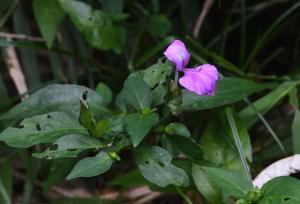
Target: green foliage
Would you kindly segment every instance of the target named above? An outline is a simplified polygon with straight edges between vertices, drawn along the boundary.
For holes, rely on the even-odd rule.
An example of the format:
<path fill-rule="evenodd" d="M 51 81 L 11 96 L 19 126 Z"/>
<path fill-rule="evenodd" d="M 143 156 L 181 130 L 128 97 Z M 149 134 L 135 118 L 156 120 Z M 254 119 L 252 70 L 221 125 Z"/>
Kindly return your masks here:
<path fill-rule="evenodd" d="M 3 131 L 0 135 L 0 140 L 11 146 L 15 147 L 24 148 L 29 147 L 36 144 L 43 143 L 54 142 L 59 138 L 65 135 L 72 134 L 88 134 L 86 129 L 80 125 L 73 114 L 69 113 L 56 112 L 52 112 L 47 114 L 39 115 L 24 119 L 20 124 L 20 128 L 16 128 L 10 127 Z"/>
<path fill-rule="evenodd" d="M 17 105 L 5 113 L 0 117 L 1 120 L 16 120 L 40 114 L 42 114 L 54 111 L 72 111 L 79 112 L 80 108 L 80 103 L 77 101 L 86 90 L 88 95 L 87 102 L 93 111 L 98 112 L 102 112 L 106 110 L 103 106 L 103 101 L 102 96 L 98 94 L 94 91 L 86 87 L 75 85 L 62 85 L 56 84 L 54 85 L 50 85 L 46 87 L 39 90 L 33 94 L 27 99 Z"/>
<path fill-rule="evenodd" d="M 40 29 L 42 35 L 45 39 L 47 44 L 47 47 L 50 49 L 54 40 L 54 39 L 59 27 L 59 24 L 63 18 L 65 14 L 63 10 L 60 5 L 59 1 L 57 0 L 34 0 L 33 5 L 33 10 Z"/>
<path fill-rule="evenodd" d="M 210 9 L 196 1 L 147 1 L 101 0 L 95 1 L 73 0 L 34 0 L 26 2 L 18 0 L 2 0 L 0 6 L 0 47 L 1 51 L 0 78 L 0 203 L 7 204 L 20 201 L 24 204 L 39 201 L 58 204 L 77 203 L 141 203 L 144 198 L 159 195 L 155 193 L 130 200 L 131 191 L 143 189 L 146 184 L 152 191 L 162 192 L 156 202 L 168 203 L 169 196 L 180 195 L 186 203 L 243 204 L 300 203 L 300 181 L 291 177 L 273 178 L 259 189 L 251 184 L 251 178 L 272 161 L 300 151 L 300 144 L 298 88 L 300 81 L 298 39 L 300 3 L 295 1 L 266 3 L 255 1 L 213 1 Z M 177 80 L 185 73 L 176 73 L 174 64 L 166 59 L 163 54 L 166 46 L 175 39 L 183 40 L 192 57 L 186 67 L 195 67 L 207 62 L 217 66 L 219 75 L 214 96 L 200 96 L 183 88 Z M 52 199 L 52 194 L 76 185 L 78 190 L 93 192 L 91 198 L 70 198 Z M 120 191 L 116 200 L 110 202 L 98 198 L 113 190 Z M 272 135 L 283 151 L 279 152 L 272 140 L 265 138 L 266 133 Z M 183 203 L 179 198 L 171 198 L 170 202 Z M 80 177 L 95 177 L 90 179 L 72 180 Z M 203 16 L 202 22 L 197 35 L 198 24 Z M 107 190 L 111 186 L 118 187 Z"/>
<path fill-rule="evenodd" d="M 290 177 L 278 177 L 268 182 L 263 186 L 261 190 L 263 195 L 261 200 L 259 200 L 258 204 L 267 204 L 276 203 L 280 204 L 289 203 L 294 204 L 299 203 L 300 199 L 299 194 L 300 187 L 300 183 L 297 179 Z"/>
<path fill-rule="evenodd" d="M 97 48 L 106 50 L 111 49 L 120 54 L 123 49 L 124 43 L 125 43 L 126 31 L 122 26 L 114 25 L 113 20 L 109 15 L 101 10 L 94 10 L 87 4 L 83 2 L 74 0 L 59 0 L 60 3 L 65 12 L 69 15 L 71 19 L 79 30 L 81 32 L 82 32 L 89 44 Z"/>
<path fill-rule="evenodd" d="M 93 157 L 89 157 L 82 159 L 76 163 L 74 167 L 67 177 L 67 179 L 73 179 L 79 177 L 91 177 L 99 175 L 109 170 L 111 166 L 113 163 L 113 159 L 109 154 L 109 153 L 101 151 L 97 155 Z"/>
<path fill-rule="evenodd" d="M 216 86 L 215 97 L 205 96 L 199 96 L 184 89 L 182 95 L 182 104 L 181 106 L 183 110 L 200 110 L 209 109 L 234 103 L 244 99 L 246 97 L 265 88 L 262 84 L 255 83 L 255 82 L 243 79 L 237 78 L 228 78 L 221 78 Z"/>
<path fill-rule="evenodd" d="M 175 166 L 171 162 L 172 158 L 166 150 L 160 147 L 154 146 L 150 146 L 146 147 L 141 147 L 135 150 L 134 153 L 135 159 L 142 174 L 146 179 L 160 187 L 165 187 L 169 185 L 183 186 L 187 186 L 189 183 L 189 179 L 185 172 L 181 169 Z"/>
<path fill-rule="evenodd" d="M 131 139 L 131 141 L 134 147 L 138 146 L 138 145 L 144 138 L 150 130 L 159 120 L 158 116 L 156 113 L 152 113 L 145 115 L 146 114 L 134 113 L 126 116 L 124 120 L 126 130 L 129 135 Z"/>

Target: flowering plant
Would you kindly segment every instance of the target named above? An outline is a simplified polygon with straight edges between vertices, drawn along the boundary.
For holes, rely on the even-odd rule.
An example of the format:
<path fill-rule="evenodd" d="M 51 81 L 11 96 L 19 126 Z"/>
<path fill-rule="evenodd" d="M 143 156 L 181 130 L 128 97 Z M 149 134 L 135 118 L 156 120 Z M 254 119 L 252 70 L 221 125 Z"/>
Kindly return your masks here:
<path fill-rule="evenodd" d="M 13 99 L 0 116 L 0 204 L 19 203 L 21 190 L 23 203 L 28 204 L 51 199 L 52 192 L 71 198 L 53 199 L 55 204 L 76 203 L 80 204 L 99 203 L 151 203 L 168 203 L 257 204 L 277 204 L 300 203 L 300 182 L 289 174 L 299 173 L 299 124 L 300 118 L 297 94 L 299 82 L 298 70 L 291 76 L 280 76 L 266 75 L 271 70 L 259 71 L 283 50 L 278 48 L 269 58 L 262 62 L 265 53 L 257 57 L 261 48 L 267 44 L 268 39 L 290 14 L 300 8 L 300 3 L 296 3 L 273 24 L 259 40 L 251 52 L 246 57 L 246 33 L 246 21 L 255 16 L 247 15 L 248 10 L 237 2 L 232 6 L 240 5 L 245 14 L 238 22 L 224 31 L 209 43 L 203 45 L 197 35 L 175 38 L 170 35 L 172 25 L 168 15 L 173 12 L 175 25 L 179 24 L 177 17 L 178 5 L 191 3 L 193 1 L 178 1 L 165 14 L 159 11 L 159 0 L 148 1 L 152 9 L 146 9 L 141 2 L 133 1 L 110 0 L 90 1 L 91 5 L 81 0 L 33 0 L 33 16 L 38 24 L 34 31 L 39 30 L 43 39 L 14 34 L 1 38 L 0 46 L 9 46 L 3 50 L 3 56 L 7 56 L 6 64 L 17 66 L 19 72 L 25 71 L 26 80 L 21 77 L 13 78 L 20 97 L 18 103 Z M 54 83 L 41 84 L 34 80 L 28 83 L 29 92 L 21 92 L 19 85 L 28 81 L 39 71 L 44 72 L 44 65 L 39 69 L 26 69 L 37 64 L 29 56 L 32 52 L 23 48 L 43 49 L 38 53 L 43 65 L 51 64 L 53 72 L 40 78 L 56 78 Z M 5 29 L 9 30 L 13 22 L 17 34 L 27 23 L 20 23 L 24 12 L 15 8 L 16 0 L 9 12 L 17 11 Z M 241 42 L 225 46 L 228 33 L 241 23 Z M 273 114 L 270 125 L 264 115 L 272 110 L 277 119 L 282 112 L 289 114 L 273 131 Z M 289 107 L 276 110 L 276 106 L 287 95 L 290 101 L 283 101 Z M 17 54 L 21 56 L 22 63 L 15 62 L 18 57 L 11 46 L 23 46 Z M 278 137 L 275 130 L 290 129 L 287 120 L 292 122 L 291 130 Z M 296 154 L 273 164 L 261 172 L 263 168 L 292 152 Z M 280 58 L 278 65 L 284 62 L 292 66 L 287 58 Z M 233 59 L 236 55 L 240 55 L 239 65 Z M 240 46 L 240 53 L 234 52 L 235 46 Z M 160 1 L 166 8 L 170 2 Z M 60 21 L 64 31 L 58 32 Z M 78 194 L 90 197 L 77 199 Z M 13 75 L 16 69 L 11 68 L 8 72 Z M 24 191 L 18 187 L 20 183 L 24 184 Z M 47 52 L 50 64 L 44 59 Z M 249 12 L 260 7 L 249 7 Z M 263 133 L 271 136 L 266 141 Z M 13 38 L 20 38 L 25 41 L 18 42 Z M 294 30 L 293 26 L 284 37 Z M 158 202 L 154 199 L 158 197 L 163 197 Z M 213 24 L 212 29 L 220 30 Z M 300 64 L 295 60 L 295 68 Z M 295 113 L 292 121 L 290 114 Z M 0 89 L 2 83 L 0 74 Z M 75 185 L 76 191 L 71 190 Z"/>

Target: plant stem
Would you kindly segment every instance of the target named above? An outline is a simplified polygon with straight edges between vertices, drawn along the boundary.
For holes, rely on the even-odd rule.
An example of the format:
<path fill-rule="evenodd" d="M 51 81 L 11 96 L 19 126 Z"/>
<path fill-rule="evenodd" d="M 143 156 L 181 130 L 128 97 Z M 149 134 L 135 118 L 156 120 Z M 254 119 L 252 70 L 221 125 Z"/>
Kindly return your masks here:
<path fill-rule="evenodd" d="M 175 75 L 175 80 L 174 78 L 175 82 L 175 86 L 177 89 L 178 83 L 178 76 L 179 74 L 177 69 L 176 68 Z"/>
<path fill-rule="evenodd" d="M 237 147 L 240 158 L 241 159 L 243 164 L 244 170 L 247 176 L 249 181 L 251 182 L 252 180 L 249 167 L 247 162 L 246 159 L 245 155 L 240 139 L 236 126 L 232 113 L 232 111 L 230 108 L 226 108 L 225 110 L 228 121 L 232 132 L 236 147 Z"/>
<path fill-rule="evenodd" d="M 180 188 L 181 187 L 175 186 L 175 188 L 179 195 L 184 199 L 187 204 L 193 204 L 193 202 L 184 194 Z"/>

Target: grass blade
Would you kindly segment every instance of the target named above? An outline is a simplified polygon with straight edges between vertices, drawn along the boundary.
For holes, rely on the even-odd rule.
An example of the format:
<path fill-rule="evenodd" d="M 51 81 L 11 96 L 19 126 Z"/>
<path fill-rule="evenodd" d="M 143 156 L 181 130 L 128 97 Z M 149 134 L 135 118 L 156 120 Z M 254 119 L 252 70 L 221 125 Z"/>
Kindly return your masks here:
<path fill-rule="evenodd" d="M 258 41 L 255 46 L 250 53 L 248 58 L 243 67 L 243 70 L 246 70 L 250 64 L 254 59 L 261 49 L 265 46 L 272 36 L 276 30 L 277 29 L 279 29 L 283 24 L 284 21 L 288 19 L 288 17 L 300 7 L 300 2 L 299 2 L 295 4 L 280 16 L 267 30 Z M 281 26 L 280 25 L 281 23 Z"/>
<path fill-rule="evenodd" d="M 252 179 L 249 166 L 246 159 L 245 153 L 242 146 L 239 135 L 237 129 L 232 112 L 231 108 L 227 107 L 225 110 L 226 116 L 228 120 L 232 133 L 236 147 L 237 147 L 240 158 L 242 162 L 245 173 L 247 176 L 249 181 L 252 181 Z"/>

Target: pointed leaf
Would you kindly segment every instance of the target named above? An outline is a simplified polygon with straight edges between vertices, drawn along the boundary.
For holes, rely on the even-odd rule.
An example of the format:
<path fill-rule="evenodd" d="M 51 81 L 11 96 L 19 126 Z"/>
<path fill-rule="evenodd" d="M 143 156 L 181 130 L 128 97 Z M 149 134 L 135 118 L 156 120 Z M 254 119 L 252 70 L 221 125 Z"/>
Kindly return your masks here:
<path fill-rule="evenodd" d="M 79 177 L 91 177 L 99 175 L 109 170 L 112 164 L 113 164 L 113 160 L 107 152 L 101 152 L 96 155 L 97 156 L 84 158 L 77 162 L 76 164 L 68 176 L 67 179 L 73 179 Z"/>
<path fill-rule="evenodd" d="M 6 129 L 0 133 L 0 141 L 4 142 L 8 145 L 14 147 L 22 148 L 26 148 L 36 144 L 43 143 L 53 142 L 59 138 L 65 135 L 78 133 L 81 134 L 88 134 L 86 129 L 80 125 L 75 115 L 69 113 L 53 112 L 47 114 L 35 116 L 24 120 L 20 124 L 20 128 L 16 128 L 10 127 Z"/>
<path fill-rule="evenodd" d="M 143 147 L 139 148 L 134 151 L 134 156 L 137 163 L 140 171 L 146 179 L 160 187 L 165 187 L 169 185 L 184 186 L 189 185 L 189 179 L 185 171 L 171 164 L 172 159 L 168 152 L 164 149 L 160 147 L 156 146 L 149 146 L 147 147 Z"/>
<path fill-rule="evenodd" d="M 133 145 L 135 147 L 141 142 L 154 125 L 158 122 L 159 118 L 157 114 L 156 113 L 152 113 L 148 115 L 146 115 L 138 113 L 134 113 L 126 116 L 124 121 L 126 130 L 130 137 Z"/>

